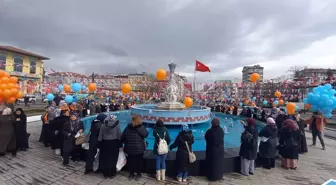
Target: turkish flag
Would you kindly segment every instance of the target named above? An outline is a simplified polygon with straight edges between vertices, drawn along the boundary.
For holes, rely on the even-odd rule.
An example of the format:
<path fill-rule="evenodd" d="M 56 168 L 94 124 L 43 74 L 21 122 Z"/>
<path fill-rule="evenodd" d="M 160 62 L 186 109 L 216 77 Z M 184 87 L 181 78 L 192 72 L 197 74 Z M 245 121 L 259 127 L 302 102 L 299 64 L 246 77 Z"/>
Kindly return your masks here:
<path fill-rule="evenodd" d="M 209 67 L 202 63 L 197 60 L 196 61 L 196 65 L 195 69 L 196 71 L 205 72 L 210 72 L 210 71 Z"/>

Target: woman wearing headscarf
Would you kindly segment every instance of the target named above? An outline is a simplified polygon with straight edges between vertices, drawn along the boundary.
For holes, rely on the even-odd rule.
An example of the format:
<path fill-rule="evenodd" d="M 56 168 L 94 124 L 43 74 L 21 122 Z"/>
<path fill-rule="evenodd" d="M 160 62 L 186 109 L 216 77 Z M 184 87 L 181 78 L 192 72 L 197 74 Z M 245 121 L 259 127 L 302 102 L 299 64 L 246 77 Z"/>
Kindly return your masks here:
<path fill-rule="evenodd" d="M 194 137 L 191 130 L 190 130 L 188 125 L 183 123 L 181 131 L 177 136 L 174 142 L 170 147 L 170 151 L 171 150 L 177 147 L 176 157 L 177 169 L 178 167 L 177 180 L 180 182 L 187 182 L 188 177 L 189 165 L 189 158 L 188 147 L 191 152 L 192 150 L 192 145 L 194 142 Z"/>
<path fill-rule="evenodd" d="M 0 156 L 4 156 L 6 152 L 11 152 L 12 154 L 12 156 L 16 156 L 16 139 L 14 127 L 13 125 L 15 120 L 13 115 L 11 109 L 7 107 L 3 107 L 2 113 L 0 116 Z"/>
<path fill-rule="evenodd" d="M 284 125 L 283 125 L 285 120 L 286 120 L 287 117 L 284 111 L 282 111 L 279 109 L 277 109 L 277 111 L 276 115 L 277 115 L 275 120 L 278 130 L 278 137 L 280 137 L 280 134 L 282 129 Z"/>
<path fill-rule="evenodd" d="M 245 131 L 242 133 L 241 138 L 241 144 L 239 154 L 241 158 L 241 174 L 247 176 L 250 174 L 253 175 L 254 173 L 254 163 L 257 156 L 258 140 L 258 131 L 256 127 L 256 120 L 251 118 L 247 118 L 246 123 L 243 120 L 242 123 L 244 125 Z"/>
<path fill-rule="evenodd" d="M 298 165 L 298 159 L 299 155 L 298 148 L 298 143 L 300 139 L 300 135 L 299 131 L 298 126 L 293 120 L 287 119 L 286 119 L 284 123 L 284 126 L 282 130 L 281 130 L 279 143 L 280 145 L 280 149 L 279 153 L 282 157 L 282 166 L 286 169 L 296 169 Z"/>
<path fill-rule="evenodd" d="M 219 180 L 222 179 L 224 171 L 223 172 L 224 158 L 224 132 L 222 128 L 220 126 L 220 121 L 216 118 L 214 118 L 211 123 L 212 123 L 212 127 L 208 130 L 207 131 L 205 135 L 206 145 L 206 156 L 207 172 L 207 176 L 208 180 L 213 181 Z"/>
<path fill-rule="evenodd" d="M 232 114 L 236 116 L 238 115 L 238 107 L 239 106 L 235 105 L 233 107 L 233 113 Z"/>
<path fill-rule="evenodd" d="M 122 140 L 124 144 L 124 147 L 125 153 L 129 154 L 128 155 L 127 161 L 129 172 L 129 180 L 133 180 L 134 177 L 137 182 L 141 177 L 141 172 L 144 164 L 143 163 L 143 155 L 146 148 L 146 144 L 145 140 L 148 136 L 148 132 L 144 125 L 143 126 L 142 121 L 139 116 L 136 116 L 132 117 L 132 123 L 128 125 L 125 129 L 122 134 Z"/>
<path fill-rule="evenodd" d="M 74 112 L 70 114 L 70 120 L 65 123 L 63 127 L 63 131 L 62 133 L 64 137 L 63 146 L 63 165 L 68 165 L 70 156 L 71 156 L 72 160 L 75 161 L 78 159 L 78 154 L 81 147 L 80 145 L 76 145 L 75 142 L 75 137 L 77 134 L 78 133 L 82 133 L 84 128 L 82 122 L 81 123 L 77 113 Z"/>
<path fill-rule="evenodd" d="M 55 154 L 60 156 L 62 148 L 63 144 L 63 136 L 62 131 L 65 123 L 69 121 L 70 111 L 67 109 L 61 109 L 60 116 L 55 118 L 50 124 L 51 136 L 51 146 L 54 151 L 55 149 Z"/>
<path fill-rule="evenodd" d="M 109 115 L 104 121 L 104 123 L 101 127 L 99 135 L 98 140 L 100 143 L 100 153 L 99 160 L 100 164 L 99 165 L 102 171 L 105 178 L 109 177 L 111 178 L 115 176 L 116 174 L 116 166 L 118 158 L 119 151 L 122 147 L 121 136 L 122 135 L 120 125 L 115 115 Z"/>
<path fill-rule="evenodd" d="M 28 143 L 27 124 L 27 117 L 24 112 L 21 108 L 17 108 L 14 114 L 15 119 L 14 124 L 16 136 L 16 146 L 17 150 L 26 151 L 29 147 Z"/>
<path fill-rule="evenodd" d="M 93 167 L 94 157 L 96 156 L 98 147 L 98 137 L 100 132 L 101 126 L 102 126 L 107 115 L 101 113 L 101 114 L 98 115 L 96 119 L 92 121 L 90 130 L 89 135 L 90 133 L 89 140 L 89 149 L 87 153 L 86 163 L 85 170 L 85 174 L 87 174 L 93 172 Z"/>
<path fill-rule="evenodd" d="M 299 147 L 299 152 L 300 154 L 307 153 L 308 151 L 308 150 L 305 134 L 305 128 L 307 127 L 307 123 L 306 125 L 305 120 L 301 119 L 300 114 L 301 113 L 296 113 L 295 116 L 295 120 L 297 123 L 299 127 L 300 136 Z"/>
<path fill-rule="evenodd" d="M 261 139 L 259 147 L 259 156 L 261 164 L 262 167 L 268 169 L 275 168 L 275 160 L 277 141 L 277 127 L 275 122 L 273 118 L 269 117 L 268 119 L 267 117 L 267 125 L 263 128 L 259 134 L 259 136 Z"/>

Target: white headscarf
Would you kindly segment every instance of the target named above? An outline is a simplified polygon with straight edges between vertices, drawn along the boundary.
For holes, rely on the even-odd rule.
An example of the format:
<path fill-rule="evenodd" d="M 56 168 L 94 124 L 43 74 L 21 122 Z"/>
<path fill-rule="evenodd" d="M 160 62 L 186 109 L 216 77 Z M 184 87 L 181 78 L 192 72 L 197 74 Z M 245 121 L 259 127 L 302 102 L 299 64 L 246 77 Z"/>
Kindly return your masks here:
<path fill-rule="evenodd" d="M 12 110 L 9 108 L 7 107 L 3 110 L 2 115 L 11 115 L 12 114 Z"/>

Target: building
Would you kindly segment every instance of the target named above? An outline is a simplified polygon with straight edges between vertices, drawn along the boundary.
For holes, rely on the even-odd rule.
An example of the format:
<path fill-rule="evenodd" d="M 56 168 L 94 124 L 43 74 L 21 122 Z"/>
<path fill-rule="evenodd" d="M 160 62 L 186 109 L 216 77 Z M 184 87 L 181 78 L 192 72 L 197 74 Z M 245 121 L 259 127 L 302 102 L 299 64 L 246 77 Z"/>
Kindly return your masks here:
<path fill-rule="evenodd" d="M 143 87 L 143 85 L 144 87 L 149 79 L 149 75 L 145 72 L 141 72 L 143 73 L 128 74 L 129 84 L 131 85 L 132 89 L 132 91 L 142 91 Z"/>
<path fill-rule="evenodd" d="M 258 73 L 260 77 L 260 80 L 258 81 L 262 82 L 263 80 L 263 70 L 264 68 L 259 65 L 255 65 L 253 66 L 244 66 L 242 72 L 242 82 L 246 82 L 245 83 L 250 81 L 250 78 L 251 74 L 256 73 Z"/>
<path fill-rule="evenodd" d="M 305 68 L 305 69 L 298 71 L 294 74 L 294 80 L 297 81 L 303 81 L 309 79 L 314 82 L 319 83 L 324 83 L 326 80 L 333 81 L 336 75 L 336 69 L 331 69 L 313 68 Z"/>
<path fill-rule="evenodd" d="M 27 94 L 32 94 L 37 92 L 41 92 L 42 88 L 43 77 L 44 69 L 44 64 L 43 60 L 49 60 L 49 58 L 21 49 L 10 46 L 4 46 L 0 45 L 0 69 L 4 70 L 8 72 L 13 76 L 18 77 L 21 91 Z"/>

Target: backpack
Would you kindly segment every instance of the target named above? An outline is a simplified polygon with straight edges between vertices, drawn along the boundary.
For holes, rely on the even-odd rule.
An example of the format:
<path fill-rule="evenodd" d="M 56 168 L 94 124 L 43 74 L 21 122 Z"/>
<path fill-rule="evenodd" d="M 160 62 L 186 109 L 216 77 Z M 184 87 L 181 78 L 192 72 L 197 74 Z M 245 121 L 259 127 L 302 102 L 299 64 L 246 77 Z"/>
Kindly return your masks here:
<path fill-rule="evenodd" d="M 164 136 L 165 137 L 161 138 L 160 137 L 157 133 L 158 139 L 159 137 L 158 150 L 157 148 L 158 155 L 163 155 L 168 153 L 168 145 L 165 139 L 166 132 L 164 132 Z"/>

